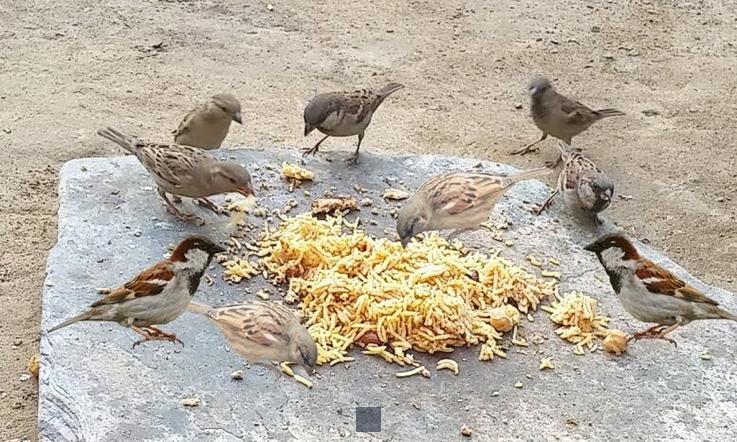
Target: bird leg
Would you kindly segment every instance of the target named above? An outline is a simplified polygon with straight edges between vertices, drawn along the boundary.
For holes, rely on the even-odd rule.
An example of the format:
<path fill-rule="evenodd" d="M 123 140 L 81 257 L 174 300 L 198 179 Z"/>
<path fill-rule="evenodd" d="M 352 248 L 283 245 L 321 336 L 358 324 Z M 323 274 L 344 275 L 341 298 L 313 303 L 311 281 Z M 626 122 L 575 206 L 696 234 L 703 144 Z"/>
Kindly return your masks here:
<path fill-rule="evenodd" d="M 535 151 L 539 149 L 539 147 L 535 148 L 532 148 L 536 145 L 547 138 L 548 134 L 547 133 L 543 133 L 540 139 L 527 145 L 521 149 L 516 151 L 511 152 L 512 155 L 516 155 L 518 154 L 523 155 L 533 151 Z"/>
<path fill-rule="evenodd" d="M 177 338 L 175 334 L 166 333 L 159 329 L 153 326 L 142 326 L 144 327 L 130 326 L 134 331 L 142 335 L 144 338 L 138 341 L 133 344 L 133 348 L 140 344 L 148 341 L 157 340 L 162 340 L 169 341 L 173 343 L 179 343 L 184 345 L 182 341 Z"/>
<path fill-rule="evenodd" d="M 329 137 L 329 135 L 325 135 L 322 139 L 317 142 L 312 148 L 309 148 L 303 149 L 303 157 L 307 155 L 312 154 L 313 155 L 317 153 L 320 145 L 323 141 Z"/>
<path fill-rule="evenodd" d="M 540 207 L 535 210 L 535 215 L 539 215 L 548 207 L 549 207 L 552 202 L 554 198 L 559 192 L 560 191 L 556 189 L 556 190 L 549 195 L 549 196 Z"/>
<path fill-rule="evenodd" d="M 633 339 L 636 341 L 642 339 L 661 339 L 669 342 L 676 346 L 677 346 L 677 342 L 671 338 L 667 338 L 665 335 L 671 332 L 680 326 L 681 324 L 677 323 L 669 326 L 658 324 L 644 331 L 636 333 L 632 336 L 628 338 L 628 342 Z"/>
<path fill-rule="evenodd" d="M 221 208 L 216 205 L 206 198 L 201 198 L 197 200 L 198 204 L 210 210 L 219 215 L 227 215 Z"/>
<path fill-rule="evenodd" d="M 665 326 L 657 324 L 641 332 L 637 332 L 628 338 L 628 341 L 634 340 L 636 341 L 640 339 L 644 339 L 651 336 L 655 333 L 659 332 Z"/>
<path fill-rule="evenodd" d="M 359 134 L 358 135 L 358 142 L 354 155 L 353 155 L 347 159 L 346 160 L 347 163 L 351 165 L 356 165 L 358 159 L 360 146 L 363 138 L 364 138 L 364 132 L 363 132 Z"/>
<path fill-rule="evenodd" d="M 559 154 L 556 160 L 554 161 L 547 161 L 545 164 L 546 167 L 553 168 L 557 167 L 562 161 L 562 155 Z"/>
<path fill-rule="evenodd" d="M 186 222 L 193 221 L 199 224 L 199 223 L 204 224 L 204 220 L 196 215 L 182 212 L 177 209 L 172 203 L 169 199 L 164 190 L 159 188 L 158 191 L 159 194 L 164 201 L 166 205 L 169 212 L 179 219 Z"/>

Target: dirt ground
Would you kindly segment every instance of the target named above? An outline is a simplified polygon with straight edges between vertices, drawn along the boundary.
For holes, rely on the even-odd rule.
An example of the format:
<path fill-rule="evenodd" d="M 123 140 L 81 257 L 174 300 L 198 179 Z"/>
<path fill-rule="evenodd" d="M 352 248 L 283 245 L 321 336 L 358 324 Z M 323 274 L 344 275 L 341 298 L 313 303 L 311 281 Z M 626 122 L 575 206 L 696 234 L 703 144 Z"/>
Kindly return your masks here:
<path fill-rule="evenodd" d="M 309 97 L 317 92 L 401 82 L 407 87 L 390 98 L 376 114 L 364 141 L 365 149 L 468 155 L 527 167 L 540 165 L 555 154 L 554 141 L 545 142 L 544 152 L 519 158 L 508 153 L 539 136 L 529 117 L 525 84 L 540 73 L 554 80 L 559 90 L 593 107 L 618 107 L 628 115 L 603 121 L 573 141 L 616 179 L 619 193 L 633 198 L 617 199 L 605 215 L 661 249 L 705 281 L 737 292 L 736 168 L 737 143 L 731 135 L 736 126 L 737 8 L 733 2 L 641 0 L 564 0 L 549 8 L 530 0 L 420 2 L 383 0 L 364 2 L 273 0 L 273 7 L 254 1 L 147 1 L 117 0 L 61 2 L 4 0 L 0 8 L 0 262 L 0 439 L 36 439 L 37 386 L 34 380 L 22 380 L 28 358 L 37 352 L 42 285 L 47 251 L 55 243 L 57 171 L 71 158 L 122 154 L 119 148 L 95 135 L 96 128 L 110 124 L 149 139 L 166 141 L 187 109 L 214 93 L 232 91 L 242 99 L 244 126 L 234 127 L 225 143 L 230 146 L 308 147 L 318 135 L 303 139 L 302 110 Z M 332 139 L 323 144 L 325 151 L 352 149 L 355 139 Z"/>

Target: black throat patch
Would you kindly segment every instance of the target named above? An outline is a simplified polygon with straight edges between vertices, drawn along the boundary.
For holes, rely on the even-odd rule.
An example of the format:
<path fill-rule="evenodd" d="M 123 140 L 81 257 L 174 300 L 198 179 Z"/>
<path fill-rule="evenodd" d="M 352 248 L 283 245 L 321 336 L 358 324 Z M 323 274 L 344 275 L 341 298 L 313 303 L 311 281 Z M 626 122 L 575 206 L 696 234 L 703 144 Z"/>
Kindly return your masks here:
<path fill-rule="evenodd" d="M 606 272 L 609 277 L 610 283 L 617 294 L 619 294 L 621 289 L 622 283 L 622 277 L 621 273 L 614 270 L 608 268 L 603 259 L 601 253 L 597 253 L 597 257 L 604 268 Z"/>
<path fill-rule="evenodd" d="M 188 276 L 188 287 L 190 296 L 194 296 L 194 295 L 198 288 L 205 271 L 209 265 L 213 256 L 209 254 L 207 262 L 204 268 L 198 272 L 194 272 Z"/>

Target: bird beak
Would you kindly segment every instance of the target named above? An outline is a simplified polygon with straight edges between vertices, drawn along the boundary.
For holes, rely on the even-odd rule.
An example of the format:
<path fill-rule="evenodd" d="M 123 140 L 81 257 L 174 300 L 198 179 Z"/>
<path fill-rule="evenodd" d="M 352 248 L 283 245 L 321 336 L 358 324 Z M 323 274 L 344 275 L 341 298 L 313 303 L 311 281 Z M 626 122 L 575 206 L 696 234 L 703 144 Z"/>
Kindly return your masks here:
<path fill-rule="evenodd" d="M 314 130 L 314 127 L 312 127 L 309 125 L 305 125 L 304 134 L 304 136 L 306 136 Z"/>
<path fill-rule="evenodd" d="M 598 249 L 596 242 L 593 242 L 583 247 L 584 250 L 592 252 L 596 252 Z"/>
<path fill-rule="evenodd" d="M 243 186 L 245 187 L 240 187 L 236 189 L 236 192 L 246 197 L 247 198 L 251 198 L 255 197 L 253 190 L 250 186 L 248 187 Z"/>
<path fill-rule="evenodd" d="M 410 241 L 410 238 L 401 238 L 400 241 L 403 247 L 406 248 Z"/>
<path fill-rule="evenodd" d="M 216 254 L 225 252 L 227 249 L 219 245 L 215 244 L 212 249 L 213 249 L 213 254 Z"/>
<path fill-rule="evenodd" d="M 233 116 L 232 118 L 233 120 L 234 121 L 242 125 L 242 117 L 240 112 L 236 112 Z"/>

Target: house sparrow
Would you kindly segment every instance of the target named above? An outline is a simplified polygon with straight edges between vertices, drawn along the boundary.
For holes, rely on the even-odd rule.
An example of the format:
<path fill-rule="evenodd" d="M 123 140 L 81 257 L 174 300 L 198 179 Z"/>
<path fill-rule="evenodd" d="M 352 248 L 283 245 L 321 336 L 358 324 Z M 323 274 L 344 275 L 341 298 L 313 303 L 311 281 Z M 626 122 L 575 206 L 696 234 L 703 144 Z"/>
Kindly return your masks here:
<path fill-rule="evenodd" d="M 663 339 L 676 344 L 672 339 L 666 338 L 667 334 L 679 327 L 687 324 L 694 320 L 707 319 L 727 319 L 737 321 L 737 316 L 722 309 L 717 301 L 711 299 L 664 268 L 642 256 L 628 239 L 623 234 L 607 234 L 583 248 L 595 253 L 608 275 L 612 286 L 626 310 L 639 321 L 657 324 L 644 331 L 634 334 L 631 339 Z"/>
<path fill-rule="evenodd" d="M 373 114 L 386 97 L 405 86 L 397 83 L 389 83 L 377 92 L 366 89 L 357 90 L 352 92 L 336 92 L 320 94 L 312 98 L 305 108 L 304 113 L 305 128 L 304 135 L 306 136 L 316 129 L 326 135 L 311 148 L 305 149 L 303 155 L 316 153 L 321 143 L 330 136 L 341 137 L 358 135 L 358 142 L 355 153 L 348 161 L 354 165 L 357 161 L 360 147 L 365 131 L 371 120 Z"/>
<path fill-rule="evenodd" d="M 232 120 L 242 125 L 241 110 L 241 105 L 237 98 L 230 94 L 219 94 L 192 110 L 184 117 L 177 130 L 173 131 L 175 144 L 179 144 L 207 149 L 219 149 L 228 132 Z"/>
<path fill-rule="evenodd" d="M 132 345 L 134 347 L 143 342 L 153 340 L 164 340 L 182 343 L 174 334 L 167 333 L 154 326 L 169 323 L 177 318 L 185 311 L 197 289 L 201 279 L 214 254 L 225 252 L 224 248 L 201 236 L 190 236 L 181 242 L 174 250 L 169 258 L 157 263 L 120 287 L 112 290 L 98 301 L 92 304 L 90 309 L 48 330 L 49 333 L 80 321 L 111 321 L 130 328 L 144 337 Z"/>
<path fill-rule="evenodd" d="M 550 135 L 570 145 L 573 137 L 582 132 L 597 121 L 606 117 L 626 115 L 617 109 L 607 109 L 593 110 L 556 92 L 549 80 L 542 78 L 537 78 L 530 83 L 529 92 L 531 99 L 531 115 L 536 126 L 543 132 L 540 139 L 513 153 L 514 154 L 525 154 L 534 150 L 533 147 Z"/>
<path fill-rule="evenodd" d="M 558 144 L 561 154 L 565 161 L 564 166 L 560 173 L 556 189 L 535 212 L 539 215 L 548 207 L 557 194 L 562 193 L 566 206 L 576 215 L 594 219 L 597 224 L 602 224 L 597 214 L 609 206 L 614 194 L 614 183 L 608 175 L 591 161 L 579 153 L 572 150 L 560 140 Z"/>
<path fill-rule="evenodd" d="M 318 353 L 315 341 L 303 325 L 293 310 L 274 302 L 252 301 L 240 304 L 221 307 L 214 307 L 194 302 L 190 303 L 189 310 L 205 316 L 221 330 L 231 347 L 251 363 L 274 361 L 295 363 L 303 365 L 309 373 L 313 370 L 317 360 Z"/>
<path fill-rule="evenodd" d="M 548 168 L 539 168 L 525 171 L 509 176 L 498 176 L 487 173 L 463 172 L 452 173 L 433 177 L 420 186 L 415 194 L 408 199 L 397 218 L 397 231 L 403 246 L 407 245 L 411 238 L 422 232 L 433 230 L 456 229 L 448 238 L 449 240 L 463 232 L 476 229 L 488 218 L 489 213 L 503 193 L 517 182 L 545 175 L 553 171 Z"/>
<path fill-rule="evenodd" d="M 172 214 L 183 221 L 194 220 L 203 222 L 198 216 L 180 212 L 172 203 L 166 194 L 170 194 L 198 199 L 201 204 L 217 213 L 221 212 L 207 197 L 218 194 L 232 192 L 239 193 L 250 199 L 254 194 L 250 176 L 243 166 L 217 160 L 204 150 L 193 147 L 175 144 L 164 144 L 144 142 L 131 137 L 113 128 L 109 127 L 96 132 L 101 136 L 116 143 L 135 155 L 152 176 L 158 187 L 158 192 Z"/>

